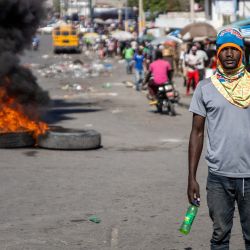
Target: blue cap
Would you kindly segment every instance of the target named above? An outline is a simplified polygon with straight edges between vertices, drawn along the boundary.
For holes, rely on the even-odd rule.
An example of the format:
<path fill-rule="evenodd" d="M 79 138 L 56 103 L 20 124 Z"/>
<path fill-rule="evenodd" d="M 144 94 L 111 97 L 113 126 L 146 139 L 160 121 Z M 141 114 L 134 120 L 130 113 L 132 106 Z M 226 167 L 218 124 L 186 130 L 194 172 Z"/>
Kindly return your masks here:
<path fill-rule="evenodd" d="M 238 29 L 234 28 L 228 28 L 220 31 L 217 36 L 216 42 L 217 50 L 221 45 L 226 44 L 234 44 L 242 48 L 244 47 L 244 43 L 242 34 L 241 33 Z"/>

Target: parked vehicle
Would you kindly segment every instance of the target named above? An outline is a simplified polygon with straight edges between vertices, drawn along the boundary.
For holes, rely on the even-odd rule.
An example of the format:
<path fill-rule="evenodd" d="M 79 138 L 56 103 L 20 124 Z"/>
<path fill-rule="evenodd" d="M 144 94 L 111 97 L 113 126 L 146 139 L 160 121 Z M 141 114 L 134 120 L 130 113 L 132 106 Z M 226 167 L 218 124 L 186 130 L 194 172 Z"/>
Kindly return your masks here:
<path fill-rule="evenodd" d="M 79 32 L 78 31 L 73 25 L 63 24 L 53 29 L 52 33 L 53 45 L 54 49 L 54 53 L 69 51 L 73 51 L 79 53 L 81 53 L 82 49 L 81 41 Z"/>
<path fill-rule="evenodd" d="M 162 112 L 167 111 L 168 114 L 172 116 L 176 116 L 175 105 L 175 104 L 179 102 L 179 92 L 174 88 L 173 84 L 169 83 L 166 83 L 166 84 L 159 86 L 158 89 L 156 96 L 157 100 L 156 106 L 159 113 L 164 113 Z"/>

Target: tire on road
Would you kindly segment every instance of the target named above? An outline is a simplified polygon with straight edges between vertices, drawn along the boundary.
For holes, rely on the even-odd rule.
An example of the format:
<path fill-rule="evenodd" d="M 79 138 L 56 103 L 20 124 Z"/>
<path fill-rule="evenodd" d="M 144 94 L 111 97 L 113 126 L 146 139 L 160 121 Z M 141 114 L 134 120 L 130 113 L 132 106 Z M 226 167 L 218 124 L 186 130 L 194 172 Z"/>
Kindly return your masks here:
<path fill-rule="evenodd" d="M 26 147 L 30 147 L 35 145 L 35 140 L 33 136 L 33 133 L 28 131 L 19 131 L 17 132 L 0 132 L 0 148 L 17 148 Z"/>
<path fill-rule="evenodd" d="M 81 130 L 61 128 L 53 128 L 49 130 L 44 134 L 38 136 L 37 145 L 42 148 L 52 149 L 67 150 L 81 150 L 96 149 L 101 147 L 101 134 L 94 130 Z"/>

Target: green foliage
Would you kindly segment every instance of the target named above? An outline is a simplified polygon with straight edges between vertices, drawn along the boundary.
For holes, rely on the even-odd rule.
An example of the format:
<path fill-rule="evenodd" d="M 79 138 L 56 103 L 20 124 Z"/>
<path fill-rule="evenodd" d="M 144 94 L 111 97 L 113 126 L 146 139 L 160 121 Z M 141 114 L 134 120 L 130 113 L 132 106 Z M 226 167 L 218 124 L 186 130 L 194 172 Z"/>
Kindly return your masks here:
<path fill-rule="evenodd" d="M 128 0 L 128 6 L 133 7 L 135 6 L 138 7 L 138 0 Z"/>
<path fill-rule="evenodd" d="M 149 11 L 152 12 L 166 12 L 167 10 L 168 5 L 168 1 L 164 0 L 150 0 L 152 1 L 147 1 L 146 7 L 147 6 Z"/>
<path fill-rule="evenodd" d="M 149 11 L 152 13 L 164 13 L 170 11 L 189 11 L 189 1 L 185 0 L 143 0 L 144 2 L 144 7 L 145 11 Z M 139 7 L 138 6 L 138 4 L 139 0 L 128 0 L 128 5 L 132 7 L 135 6 Z M 195 2 L 202 4 L 204 4 L 204 0 L 196 0 Z"/>
<path fill-rule="evenodd" d="M 56 12 L 60 12 L 60 0 L 53 0 L 54 11 Z"/>

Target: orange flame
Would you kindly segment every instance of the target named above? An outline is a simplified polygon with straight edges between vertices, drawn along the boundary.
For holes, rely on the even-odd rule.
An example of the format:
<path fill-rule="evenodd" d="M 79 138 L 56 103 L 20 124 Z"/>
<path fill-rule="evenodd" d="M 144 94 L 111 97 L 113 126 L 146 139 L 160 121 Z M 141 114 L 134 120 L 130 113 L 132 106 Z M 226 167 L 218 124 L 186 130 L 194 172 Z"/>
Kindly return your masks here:
<path fill-rule="evenodd" d="M 25 114 L 24 109 L 21 104 L 16 103 L 14 98 L 12 98 L 8 97 L 4 88 L 0 88 L 0 131 L 3 132 L 10 132 L 27 131 L 27 130 L 32 132 L 33 134 L 36 139 L 38 135 L 43 134 L 48 130 L 48 126 L 46 123 L 32 120 Z"/>

